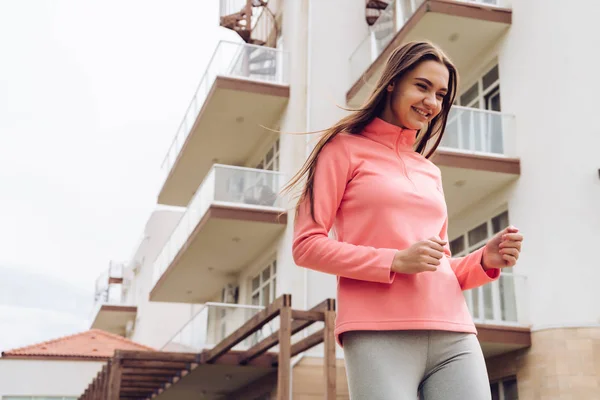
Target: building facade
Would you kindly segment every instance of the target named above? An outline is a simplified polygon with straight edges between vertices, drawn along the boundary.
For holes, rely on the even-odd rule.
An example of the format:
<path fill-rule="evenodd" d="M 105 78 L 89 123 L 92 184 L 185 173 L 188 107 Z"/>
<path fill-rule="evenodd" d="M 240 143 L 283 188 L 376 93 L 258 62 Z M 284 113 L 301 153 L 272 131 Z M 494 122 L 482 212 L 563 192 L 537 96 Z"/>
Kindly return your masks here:
<path fill-rule="evenodd" d="M 308 309 L 335 294 L 335 277 L 296 267 L 291 256 L 294 198 L 276 195 L 309 155 L 315 135 L 290 134 L 323 130 L 348 112 L 338 106 L 358 107 L 365 100 L 392 49 L 410 40 L 427 39 L 439 45 L 455 63 L 461 76 L 458 96 L 450 115 L 444 140 L 433 160 L 442 172 L 449 215 L 449 236 L 452 253 L 458 257 L 483 246 L 492 235 L 512 223 L 527 236 L 518 266 L 505 270 L 497 282 L 464 293 L 476 324 L 486 359 L 494 399 L 600 399 L 600 291 L 596 290 L 600 269 L 593 251 L 600 238 L 599 132 L 588 116 L 594 115 L 596 89 L 594 44 L 599 39 L 593 16 L 600 12 L 600 4 L 587 0 L 571 6 L 539 0 L 350 0 L 272 0 L 261 2 L 221 1 L 221 25 L 240 34 L 238 42 L 219 42 L 163 162 L 164 180 L 157 199 L 158 207 L 149 220 L 135 255 L 123 267 L 122 280 L 107 278 L 107 283 L 116 285 L 120 298 L 109 305 L 100 300 L 94 326 L 118 333 L 145 344 L 168 351 L 198 351 L 215 345 L 283 293 L 291 294 L 295 308 Z M 308 383 L 319 378 L 319 347 L 295 359 L 292 377 L 294 398 L 310 398 L 320 392 Z M 239 346 L 249 346 L 277 330 L 274 321 Z M 342 367 L 338 372 L 338 396 L 348 398 Z M 344 359 L 338 348 L 340 367 Z"/>

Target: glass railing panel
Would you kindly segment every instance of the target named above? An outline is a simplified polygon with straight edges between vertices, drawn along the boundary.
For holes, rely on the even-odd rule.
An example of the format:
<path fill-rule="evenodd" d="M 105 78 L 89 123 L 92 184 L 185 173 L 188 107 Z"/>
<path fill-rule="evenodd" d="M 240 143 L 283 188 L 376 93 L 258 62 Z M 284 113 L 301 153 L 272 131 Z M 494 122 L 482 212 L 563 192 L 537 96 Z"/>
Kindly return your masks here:
<path fill-rule="evenodd" d="M 443 139 L 440 144 L 440 148 L 462 151 L 473 153 L 483 153 L 507 156 L 514 152 L 514 147 L 512 143 L 514 134 L 514 116 L 510 114 L 499 112 L 466 107 L 454 106 L 450 109 Z"/>
<path fill-rule="evenodd" d="M 528 325 L 529 321 L 529 315 L 528 315 L 526 278 L 522 275 L 518 275 L 511 272 L 502 272 L 499 279 L 486 285 L 463 292 L 468 306 L 474 321 L 477 323 L 482 323 L 500 325 Z"/>
<path fill-rule="evenodd" d="M 234 332 L 265 307 L 259 306 L 218 303 L 206 303 L 198 313 L 191 319 L 162 347 L 162 351 L 189 352 L 200 352 L 205 349 L 213 348 Z M 277 330 L 279 320 L 275 319 L 268 323 L 261 329 L 234 347 L 233 350 L 244 350 L 249 348 Z"/>

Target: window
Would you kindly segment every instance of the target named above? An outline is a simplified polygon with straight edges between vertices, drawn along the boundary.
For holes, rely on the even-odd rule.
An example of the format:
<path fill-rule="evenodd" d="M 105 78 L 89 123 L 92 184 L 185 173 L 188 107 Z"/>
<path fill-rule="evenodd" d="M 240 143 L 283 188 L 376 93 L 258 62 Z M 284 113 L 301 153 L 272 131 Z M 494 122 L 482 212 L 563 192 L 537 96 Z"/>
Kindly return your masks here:
<path fill-rule="evenodd" d="M 485 110 L 493 112 L 465 112 L 461 113 L 455 129 L 459 129 L 462 133 L 463 147 L 475 149 L 481 151 L 502 154 L 504 150 L 502 128 L 502 116 L 494 112 L 501 112 L 501 101 L 499 71 L 497 64 L 485 73 L 471 86 L 458 97 L 458 105 L 475 109 Z"/>
<path fill-rule="evenodd" d="M 496 65 L 488 71 L 461 95 L 459 97 L 459 105 L 467 107 L 490 110 L 497 111 L 501 111 L 499 102 L 500 96 L 500 86 L 498 65 Z M 490 99 L 497 99 L 497 101 L 493 101 Z"/>
<path fill-rule="evenodd" d="M 257 165 L 256 164 L 256 169 L 261 169 L 273 171 L 279 171 L 279 145 L 280 143 L 278 138 L 269 149 Z"/>
<path fill-rule="evenodd" d="M 500 323 L 517 323 L 516 293 L 515 289 L 517 276 L 513 274 L 512 268 L 504 268 L 499 280 L 483 286 L 464 292 L 467 303 L 475 321 L 492 321 Z M 464 256 L 484 246 L 492 236 L 509 225 L 509 215 L 507 210 L 478 225 L 462 235 L 450 241 L 450 250 L 454 257 Z"/>
<path fill-rule="evenodd" d="M 518 396 L 517 383 L 516 377 L 510 377 L 491 383 L 490 385 L 492 396 L 492 400 L 518 400 Z"/>
<path fill-rule="evenodd" d="M 277 261 L 273 260 L 270 264 L 251 280 L 251 305 L 267 306 L 276 298 L 276 283 Z"/>
<path fill-rule="evenodd" d="M 251 305 L 260 306 L 265 307 L 275 300 L 276 296 L 276 286 L 277 262 L 275 258 L 271 263 L 264 268 L 261 272 L 251 279 L 250 284 Z M 254 345 L 269 335 L 273 333 L 271 329 L 271 324 L 267 324 L 260 330 L 249 337 L 247 343 L 250 346 Z M 273 326 L 279 326 L 277 319 L 273 324 Z M 256 310 L 252 310 L 251 311 L 256 312 Z"/>
<path fill-rule="evenodd" d="M 235 313 L 236 309 L 233 307 L 219 306 L 221 307 L 217 307 L 217 314 L 220 337 L 220 340 L 222 340 L 230 333 L 228 330 L 228 323 L 231 319 L 229 317 Z M 227 284 L 222 288 L 221 295 L 221 303 L 226 304 L 237 304 L 239 296 L 239 286 L 231 284 Z"/>

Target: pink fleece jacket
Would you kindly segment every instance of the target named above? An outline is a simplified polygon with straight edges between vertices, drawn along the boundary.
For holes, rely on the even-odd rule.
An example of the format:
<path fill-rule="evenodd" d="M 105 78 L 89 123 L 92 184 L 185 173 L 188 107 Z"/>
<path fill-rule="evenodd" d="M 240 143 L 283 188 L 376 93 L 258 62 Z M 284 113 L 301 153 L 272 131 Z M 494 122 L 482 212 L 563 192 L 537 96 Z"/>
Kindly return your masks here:
<path fill-rule="evenodd" d="M 445 254 L 437 271 L 414 274 L 399 274 L 391 271 L 392 262 L 397 250 L 405 249 L 416 242 L 438 235 L 446 241 L 448 218 L 439 168 L 413 150 L 417 131 L 406 130 L 376 118 L 359 134 L 340 134 L 325 145 L 318 158 L 314 180 L 314 211 L 316 222 L 311 218 L 309 201 L 305 200 L 300 205 L 294 227 L 293 256 L 297 265 L 338 276 L 338 309 L 335 334 L 338 341 L 344 332 L 358 330 L 439 330 L 477 333 L 462 292 L 499 278 L 499 269 L 484 270 L 481 264 L 483 248 L 461 258 L 451 258 L 449 247 L 445 245 Z M 334 228 L 336 240 L 328 236 L 330 228 Z"/>

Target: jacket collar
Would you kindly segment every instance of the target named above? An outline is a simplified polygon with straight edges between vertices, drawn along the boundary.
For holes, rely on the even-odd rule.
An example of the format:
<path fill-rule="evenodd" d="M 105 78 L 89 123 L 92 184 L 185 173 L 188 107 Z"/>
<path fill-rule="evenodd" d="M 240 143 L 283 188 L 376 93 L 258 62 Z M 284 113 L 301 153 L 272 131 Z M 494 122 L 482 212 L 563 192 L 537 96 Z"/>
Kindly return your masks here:
<path fill-rule="evenodd" d="M 376 117 L 366 126 L 361 134 L 366 137 L 372 140 L 382 144 L 396 151 L 414 151 L 414 145 L 416 141 L 417 131 L 403 128 L 387 122 L 378 117 Z"/>

